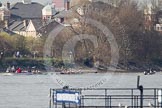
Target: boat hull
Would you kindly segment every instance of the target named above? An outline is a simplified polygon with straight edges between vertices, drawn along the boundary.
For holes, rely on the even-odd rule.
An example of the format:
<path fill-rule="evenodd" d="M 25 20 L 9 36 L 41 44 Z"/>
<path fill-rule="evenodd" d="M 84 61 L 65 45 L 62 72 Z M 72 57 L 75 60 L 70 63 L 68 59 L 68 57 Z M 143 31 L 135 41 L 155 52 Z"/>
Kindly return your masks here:
<path fill-rule="evenodd" d="M 6 76 L 20 75 L 33 75 L 33 73 L 4 73 L 1 75 Z"/>

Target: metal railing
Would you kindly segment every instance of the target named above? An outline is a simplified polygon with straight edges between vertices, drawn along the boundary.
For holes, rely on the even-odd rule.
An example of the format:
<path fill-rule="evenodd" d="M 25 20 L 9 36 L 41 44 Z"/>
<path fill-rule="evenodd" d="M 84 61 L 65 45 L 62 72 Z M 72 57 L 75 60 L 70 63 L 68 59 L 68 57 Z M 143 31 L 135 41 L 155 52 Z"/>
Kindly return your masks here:
<path fill-rule="evenodd" d="M 144 88 L 143 90 L 143 94 L 141 97 L 141 93 L 139 89 L 135 88 L 102 88 L 98 89 L 67 89 L 66 92 L 71 91 L 80 93 L 79 94 L 80 103 L 76 103 L 64 102 L 64 103 L 56 101 L 56 91 L 64 91 L 64 89 L 50 89 L 50 108 L 65 108 L 63 107 L 70 108 L 162 108 L 162 102 L 161 104 L 162 98 L 162 94 L 159 94 L 159 91 L 162 91 L 162 89 L 160 88 Z M 141 98 L 142 96 L 142 100 Z"/>
<path fill-rule="evenodd" d="M 64 89 L 50 89 L 50 95 L 49 108 L 162 108 L 162 88 L 143 88 L 143 86 L 141 85 L 139 85 L 140 80 L 140 76 L 138 76 L 137 81 L 137 88 L 103 88 L 83 89 L 70 89 L 67 87 L 62 88 Z"/>

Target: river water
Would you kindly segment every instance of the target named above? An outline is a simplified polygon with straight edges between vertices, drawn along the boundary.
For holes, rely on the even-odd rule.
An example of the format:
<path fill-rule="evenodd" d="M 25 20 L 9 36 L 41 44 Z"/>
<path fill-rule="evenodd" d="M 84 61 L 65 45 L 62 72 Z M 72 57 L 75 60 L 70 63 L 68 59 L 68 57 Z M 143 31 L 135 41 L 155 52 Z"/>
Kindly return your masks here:
<path fill-rule="evenodd" d="M 140 75 L 141 79 L 140 83 L 146 88 L 162 88 L 162 73 L 158 73 L 154 75 L 149 75 L 145 76 L 141 73 L 121 73 L 113 74 L 115 73 L 100 74 L 90 73 L 90 74 L 70 75 L 54 75 L 51 73 L 46 74 L 48 75 L 23 75 L 5 76 L 1 74 L 0 75 L 0 108 L 48 108 L 49 96 L 48 98 L 50 88 L 58 88 L 62 87 L 63 83 L 61 82 L 67 82 L 65 83 L 75 88 L 80 87 L 90 87 L 105 88 L 103 87 L 112 88 L 136 88 L 137 84 L 136 85 L 137 80 L 137 76 Z M 102 83 L 99 82 L 102 81 Z M 107 78 L 106 80 L 104 79 Z"/>

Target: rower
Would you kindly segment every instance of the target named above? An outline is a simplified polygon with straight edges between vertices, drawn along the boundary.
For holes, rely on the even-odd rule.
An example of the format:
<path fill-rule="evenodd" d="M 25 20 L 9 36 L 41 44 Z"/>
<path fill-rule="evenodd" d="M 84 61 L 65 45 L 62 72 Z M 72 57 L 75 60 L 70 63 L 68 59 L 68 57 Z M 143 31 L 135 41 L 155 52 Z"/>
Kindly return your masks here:
<path fill-rule="evenodd" d="M 16 71 L 16 73 L 21 73 L 22 69 L 21 71 L 21 68 L 18 68 Z"/>

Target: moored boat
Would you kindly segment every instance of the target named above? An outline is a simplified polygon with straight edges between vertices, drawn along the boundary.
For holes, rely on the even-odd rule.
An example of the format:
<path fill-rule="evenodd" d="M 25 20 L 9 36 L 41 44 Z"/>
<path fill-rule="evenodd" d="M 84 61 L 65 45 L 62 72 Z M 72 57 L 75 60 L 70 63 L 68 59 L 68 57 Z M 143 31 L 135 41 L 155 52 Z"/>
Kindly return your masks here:
<path fill-rule="evenodd" d="M 3 73 L 0 75 L 7 76 L 11 76 L 15 74 L 13 73 Z"/>
<path fill-rule="evenodd" d="M 64 75 L 73 74 L 80 74 L 84 73 L 77 69 L 70 69 L 68 70 L 63 70 L 58 74 L 66 74 Z"/>
<path fill-rule="evenodd" d="M 151 69 L 149 70 L 144 71 L 144 75 L 152 75 L 156 73 L 156 71 L 154 71 Z"/>

